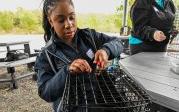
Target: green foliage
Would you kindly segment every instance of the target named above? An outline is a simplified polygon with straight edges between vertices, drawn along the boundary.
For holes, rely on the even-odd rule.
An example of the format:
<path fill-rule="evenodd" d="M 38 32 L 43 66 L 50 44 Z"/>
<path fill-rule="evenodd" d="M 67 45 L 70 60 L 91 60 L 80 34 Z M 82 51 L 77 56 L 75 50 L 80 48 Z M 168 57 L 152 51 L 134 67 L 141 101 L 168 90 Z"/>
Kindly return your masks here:
<path fill-rule="evenodd" d="M 179 9 L 179 0 L 173 0 L 174 4 L 177 9 Z"/>
<path fill-rule="evenodd" d="M 128 4 L 127 9 L 128 13 L 127 11 L 127 26 L 131 27 L 132 25 L 130 17 L 130 9 L 135 0 L 128 0 Z M 121 4 L 117 7 L 116 7 L 115 11 L 116 9 L 116 15 L 119 15 L 119 17 L 123 18 L 123 14 L 124 6 L 123 5 L 125 4 Z M 120 23 L 119 27 L 121 28 L 122 27 L 122 23 L 121 22 L 122 22 L 122 18 L 120 21 L 121 25 Z M 124 1 L 125 0 L 123 0 L 123 1 Z"/>
<path fill-rule="evenodd" d="M 87 28 L 87 27 L 96 29 L 97 31 L 108 32 L 119 32 L 121 24 L 121 21 L 122 19 L 120 15 L 114 14 L 107 15 L 103 14 L 81 14 L 77 15 L 77 17 L 78 27 L 83 28 Z"/>
<path fill-rule="evenodd" d="M 42 16 L 41 11 L 37 10 L 32 11 L 21 9 L 23 8 L 18 8 L 15 12 L 11 12 L 3 11 L 5 12 L 0 12 L 0 33 L 39 33 L 43 33 L 42 24 Z M 122 19 L 122 15 L 120 14 L 107 14 L 109 15 L 103 14 L 78 14 L 77 17 L 78 27 L 81 28 L 87 28 L 87 27 L 96 29 L 97 31 L 108 32 L 119 32 L 120 30 Z"/>
<path fill-rule="evenodd" d="M 13 13 L 8 11 L 4 11 L 6 12 L 1 13 L 3 12 L 0 12 L 0 30 L 7 32 L 11 31 L 13 28 Z"/>
<path fill-rule="evenodd" d="M 17 26 L 21 29 L 24 29 L 24 31 L 30 33 L 36 30 L 37 28 L 38 30 L 39 22 L 39 18 L 38 20 L 39 16 L 37 15 L 36 14 L 36 13 L 31 12 L 33 11 L 22 10 L 24 9 L 18 9 L 16 13 L 16 20 L 18 20 L 20 21 L 15 23 L 17 23 L 16 26 Z"/>
<path fill-rule="evenodd" d="M 41 19 L 42 19 L 41 15 L 41 11 L 37 10 L 33 11 L 25 10 L 21 8 L 19 8 L 14 12 L 6 11 L 0 12 L 0 33 L 42 33 L 43 31 L 41 27 L 42 22 Z"/>

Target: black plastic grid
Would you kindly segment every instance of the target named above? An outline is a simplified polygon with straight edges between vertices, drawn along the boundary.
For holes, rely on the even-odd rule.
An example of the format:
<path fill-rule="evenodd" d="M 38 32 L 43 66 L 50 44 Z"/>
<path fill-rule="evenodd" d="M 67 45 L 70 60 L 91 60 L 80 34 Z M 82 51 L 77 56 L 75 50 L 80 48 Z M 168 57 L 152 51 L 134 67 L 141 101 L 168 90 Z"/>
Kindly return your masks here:
<path fill-rule="evenodd" d="M 61 104 L 59 106 L 62 112 L 145 112 L 149 111 L 150 98 L 149 97 L 146 93 L 145 91 L 138 87 L 136 83 L 127 75 L 123 72 L 118 70 L 115 71 L 109 72 L 104 71 L 96 72 L 92 74 L 81 75 L 71 76 L 73 75 L 68 75 L 66 82 L 66 86 L 64 92 Z"/>

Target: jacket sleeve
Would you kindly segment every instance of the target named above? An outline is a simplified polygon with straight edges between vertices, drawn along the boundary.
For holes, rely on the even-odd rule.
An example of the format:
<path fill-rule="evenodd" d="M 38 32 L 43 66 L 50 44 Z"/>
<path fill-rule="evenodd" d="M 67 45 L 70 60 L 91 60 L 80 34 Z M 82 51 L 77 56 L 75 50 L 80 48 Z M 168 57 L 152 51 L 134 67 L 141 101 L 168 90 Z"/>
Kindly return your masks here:
<path fill-rule="evenodd" d="M 97 47 L 97 49 L 104 49 L 107 53 L 109 57 L 109 59 L 111 59 L 115 58 L 120 57 L 120 55 L 123 51 L 123 46 L 120 38 L 115 37 L 113 36 L 109 36 L 105 34 L 97 32 L 96 31 L 92 29 L 91 32 L 92 32 L 92 36 L 94 39 L 95 43 Z"/>
<path fill-rule="evenodd" d="M 144 41 L 151 41 L 155 40 L 153 38 L 154 32 L 158 29 L 154 28 L 153 28 L 149 25 L 148 24 L 150 21 L 150 12 L 152 5 L 151 1 L 154 1 L 152 0 L 136 0 L 131 9 L 131 18 L 133 27 L 132 31 L 132 35 L 133 35 L 137 38 Z"/>
<path fill-rule="evenodd" d="M 65 84 L 67 73 L 68 75 L 68 66 L 66 65 L 60 68 L 56 74 L 53 72 L 46 57 L 45 52 L 44 54 L 42 50 L 42 53 L 37 57 L 35 65 L 35 70 L 37 73 L 37 80 L 38 90 L 39 96 L 43 99 L 48 102 L 52 102 L 57 100 L 58 98 L 62 96 Z"/>

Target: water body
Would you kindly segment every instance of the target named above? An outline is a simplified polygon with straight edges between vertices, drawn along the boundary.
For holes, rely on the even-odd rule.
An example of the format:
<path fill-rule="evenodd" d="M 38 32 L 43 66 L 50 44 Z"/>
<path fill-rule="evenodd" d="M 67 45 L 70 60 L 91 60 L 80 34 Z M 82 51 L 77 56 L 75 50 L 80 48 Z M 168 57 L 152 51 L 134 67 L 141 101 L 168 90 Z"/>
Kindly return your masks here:
<path fill-rule="evenodd" d="M 41 49 L 41 46 L 42 48 L 45 44 L 45 43 L 43 39 L 43 35 L 0 35 L 0 43 L 5 43 L 16 42 L 25 41 L 29 41 L 30 47 L 31 54 L 32 53 L 34 53 L 34 49 Z M 0 47 L 0 58 L 5 57 L 6 53 L 7 52 L 3 52 L 6 51 L 6 47 Z M 13 45 L 15 46 L 10 46 L 10 49 L 22 49 L 23 47 L 23 45 Z"/>

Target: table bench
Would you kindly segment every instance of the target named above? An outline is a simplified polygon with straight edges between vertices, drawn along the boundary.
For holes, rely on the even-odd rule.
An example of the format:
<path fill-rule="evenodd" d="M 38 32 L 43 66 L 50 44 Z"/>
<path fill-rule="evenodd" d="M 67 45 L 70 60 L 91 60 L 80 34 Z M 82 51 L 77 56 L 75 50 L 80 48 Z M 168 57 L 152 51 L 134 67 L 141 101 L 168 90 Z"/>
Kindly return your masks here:
<path fill-rule="evenodd" d="M 26 64 L 28 64 L 28 68 L 29 67 L 32 69 L 32 67 L 36 59 L 36 56 L 32 57 L 30 57 L 28 58 L 15 61 L 7 62 L 0 62 L 0 68 L 4 67 L 7 68 L 8 71 L 11 75 L 11 79 L 0 79 L 0 83 L 7 82 L 11 82 L 12 84 L 13 89 L 17 89 L 18 88 L 17 81 L 17 80 L 30 76 L 35 74 L 36 73 L 32 71 L 32 72 L 24 74 L 20 76 L 16 77 L 15 72 L 15 67 Z M 32 66 L 29 66 L 30 64 Z"/>

